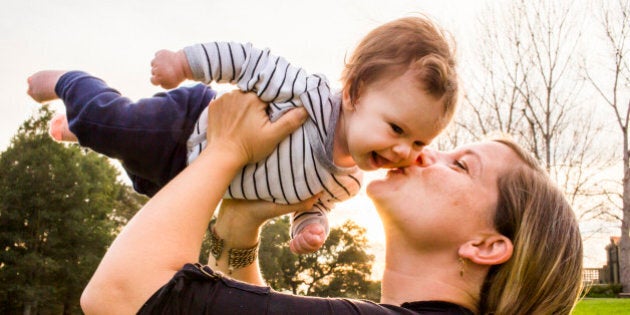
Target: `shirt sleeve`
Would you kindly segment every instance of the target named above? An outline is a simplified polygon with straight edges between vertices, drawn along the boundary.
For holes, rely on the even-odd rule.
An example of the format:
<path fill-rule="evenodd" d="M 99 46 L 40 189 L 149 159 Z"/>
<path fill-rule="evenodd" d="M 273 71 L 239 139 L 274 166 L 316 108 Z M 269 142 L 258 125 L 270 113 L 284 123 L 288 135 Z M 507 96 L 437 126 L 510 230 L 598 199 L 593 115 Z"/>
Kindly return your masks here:
<path fill-rule="evenodd" d="M 416 314 L 411 311 L 403 308 L 390 305 L 381 305 L 368 301 L 333 298 L 306 297 L 276 292 L 268 287 L 255 286 L 228 278 L 214 271 L 207 266 L 186 264 L 166 285 L 160 288 L 143 306 L 137 314 L 239 314 L 243 315 L 252 314 L 385 314 Z"/>
<path fill-rule="evenodd" d="M 186 47 L 184 51 L 195 80 L 208 84 L 212 82 L 234 84 L 241 90 L 247 92 L 255 92 L 263 101 L 271 103 L 270 114 L 272 121 L 290 109 L 299 106 L 304 106 L 309 112 L 314 121 L 320 121 L 321 109 L 328 106 L 329 84 L 327 80 L 323 75 L 315 74 L 308 74 L 303 68 L 292 65 L 285 58 L 271 54 L 270 49 L 261 49 L 254 47 L 251 43 L 223 42 L 210 42 Z"/>
<path fill-rule="evenodd" d="M 292 65 L 284 58 L 271 54 L 268 49 L 259 49 L 248 43 L 244 44 L 233 42 L 210 42 L 212 43 L 199 44 L 187 47 L 184 50 L 193 74 L 194 79 L 208 84 L 212 82 L 236 84 L 242 91 L 255 91 L 264 102 L 285 102 L 296 101 L 301 93 L 305 93 L 309 77 L 303 69 Z"/>

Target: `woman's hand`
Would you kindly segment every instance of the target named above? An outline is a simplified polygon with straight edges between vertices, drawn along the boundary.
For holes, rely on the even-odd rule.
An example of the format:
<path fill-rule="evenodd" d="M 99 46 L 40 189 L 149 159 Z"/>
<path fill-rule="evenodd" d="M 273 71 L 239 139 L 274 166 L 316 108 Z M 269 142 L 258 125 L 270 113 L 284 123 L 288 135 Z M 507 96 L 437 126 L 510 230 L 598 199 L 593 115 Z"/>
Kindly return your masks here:
<path fill-rule="evenodd" d="M 232 91 L 211 102 L 209 110 L 207 136 L 208 146 L 217 146 L 232 154 L 235 154 L 234 158 L 243 164 L 252 163 L 260 160 L 270 154 L 280 141 L 286 137 L 306 121 L 308 115 L 305 109 L 301 107 L 288 112 L 275 122 L 271 123 L 266 112 L 268 104 L 263 102 L 253 93 L 246 93 L 239 91 Z"/>
<path fill-rule="evenodd" d="M 217 224 L 229 231 L 239 231 L 244 229 L 249 232 L 256 231 L 269 219 L 293 212 L 300 211 L 312 208 L 320 195 L 315 196 L 298 204 L 283 205 L 267 201 L 254 201 L 227 199 L 223 200 L 219 209 L 217 220 Z"/>
<path fill-rule="evenodd" d="M 316 196 L 299 204 L 287 205 L 281 205 L 266 201 L 223 200 L 220 207 L 216 222 L 213 227 L 215 235 L 224 240 L 224 248 L 218 260 L 211 254 L 208 259 L 208 265 L 213 266 L 214 269 L 228 274 L 235 279 L 257 285 L 264 285 L 264 281 L 261 275 L 257 257 L 250 265 L 231 270 L 228 263 L 229 249 L 243 249 L 255 247 L 259 244 L 260 228 L 268 219 L 296 211 L 308 209 L 312 207 L 318 196 Z"/>

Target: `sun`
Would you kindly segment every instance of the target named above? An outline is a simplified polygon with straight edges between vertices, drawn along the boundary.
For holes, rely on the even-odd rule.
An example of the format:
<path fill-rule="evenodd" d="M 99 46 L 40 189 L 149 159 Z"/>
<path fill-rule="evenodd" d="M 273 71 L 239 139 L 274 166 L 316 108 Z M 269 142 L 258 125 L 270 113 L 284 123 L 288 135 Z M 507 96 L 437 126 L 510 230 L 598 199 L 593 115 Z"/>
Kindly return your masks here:
<path fill-rule="evenodd" d="M 371 200 L 367 195 L 366 188 L 370 181 L 384 177 L 386 173 L 385 169 L 376 171 L 364 173 L 364 179 L 361 190 L 358 195 L 350 199 L 337 204 L 329 216 L 331 226 L 338 226 L 347 220 L 352 220 L 358 225 L 366 228 L 366 234 L 369 244 L 369 250 L 375 257 L 372 270 L 372 279 L 380 279 L 384 268 L 385 254 L 385 237 L 383 227 L 379 216 Z"/>

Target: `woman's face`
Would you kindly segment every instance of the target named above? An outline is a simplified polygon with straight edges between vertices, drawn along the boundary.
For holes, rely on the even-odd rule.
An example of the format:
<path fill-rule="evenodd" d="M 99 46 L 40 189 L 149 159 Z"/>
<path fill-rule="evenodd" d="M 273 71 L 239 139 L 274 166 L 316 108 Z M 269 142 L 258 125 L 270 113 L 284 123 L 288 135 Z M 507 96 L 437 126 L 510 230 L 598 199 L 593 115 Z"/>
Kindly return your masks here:
<path fill-rule="evenodd" d="M 390 171 L 385 179 L 371 182 L 367 188 L 367 193 L 372 199 L 381 217 L 388 237 L 395 235 L 408 239 L 409 243 L 421 246 L 443 246 L 447 243 L 458 245 L 481 233 L 494 231 L 492 220 L 498 199 L 497 179 L 510 167 L 522 162 L 510 148 L 498 142 L 482 142 L 461 147 L 451 152 L 443 152 L 426 149 L 422 151 L 414 165 Z"/>

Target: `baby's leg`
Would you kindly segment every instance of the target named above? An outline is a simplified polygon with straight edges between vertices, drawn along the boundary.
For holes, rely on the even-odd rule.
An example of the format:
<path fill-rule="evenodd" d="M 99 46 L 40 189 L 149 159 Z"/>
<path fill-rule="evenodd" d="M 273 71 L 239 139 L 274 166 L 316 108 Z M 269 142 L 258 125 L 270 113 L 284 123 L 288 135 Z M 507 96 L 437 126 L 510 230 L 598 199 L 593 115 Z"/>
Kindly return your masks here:
<path fill-rule="evenodd" d="M 58 114 L 51 119 L 49 133 L 52 138 L 57 141 L 74 142 L 78 142 L 78 140 L 74 133 L 70 131 L 66 115 L 64 114 Z"/>
<path fill-rule="evenodd" d="M 55 87 L 59 79 L 67 71 L 55 70 L 46 70 L 44 71 L 39 71 L 28 78 L 28 89 L 27 93 L 36 101 L 41 103 L 57 99 L 59 98 L 55 91 Z M 65 114 L 58 114 L 51 120 L 49 132 L 52 138 L 58 141 L 65 141 L 76 142 L 78 141 L 75 135 L 69 130 L 67 118 Z"/>
<path fill-rule="evenodd" d="M 131 179 L 136 190 L 140 193 L 151 195 L 173 178 L 186 166 L 187 150 L 187 140 L 201 111 L 206 108 L 215 94 L 210 88 L 204 85 L 198 85 L 191 87 L 182 87 L 135 101 L 123 96 L 116 90 L 110 87 L 102 80 L 80 71 L 72 71 L 61 76 L 56 84 L 55 91 L 64 102 L 69 130 L 78 138 L 81 145 L 112 158 L 118 159 Z M 62 118 L 59 124 L 63 140 L 64 122 Z"/>

